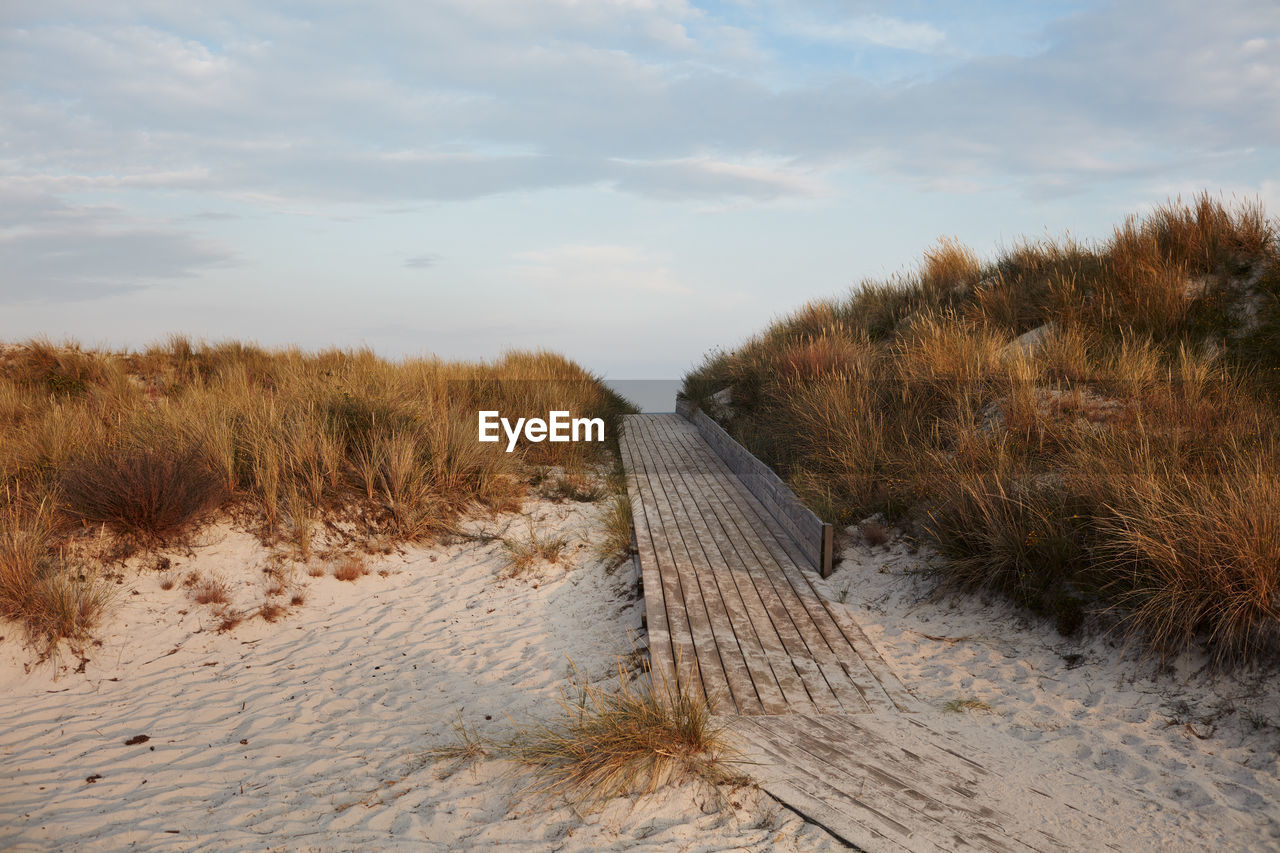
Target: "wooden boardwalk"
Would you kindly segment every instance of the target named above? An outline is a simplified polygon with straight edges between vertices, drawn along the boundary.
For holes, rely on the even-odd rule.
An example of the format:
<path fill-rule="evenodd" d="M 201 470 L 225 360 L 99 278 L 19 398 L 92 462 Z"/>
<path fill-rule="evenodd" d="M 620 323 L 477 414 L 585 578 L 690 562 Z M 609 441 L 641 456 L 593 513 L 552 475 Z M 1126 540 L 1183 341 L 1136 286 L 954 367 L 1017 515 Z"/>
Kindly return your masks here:
<path fill-rule="evenodd" d="M 639 415 L 627 417 L 621 447 L 627 471 L 644 585 L 652 667 L 659 678 L 676 678 L 685 688 L 705 697 L 713 712 L 750 715 L 800 713 L 860 713 L 910 707 L 913 701 L 854 622 L 828 606 L 807 579 L 806 560 L 782 527 L 730 471 L 688 422 L 675 415 Z"/>
<path fill-rule="evenodd" d="M 966 744 L 921 710 L 844 608 L 828 604 L 809 581 L 812 563 L 773 516 L 735 476 L 690 423 L 677 415 L 638 415 L 626 417 L 620 445 L 627 476 L 644 590 L 651 664 L 656 679 L 674 681 L 705 700 L 735 734 L 750 774 L 774 797 L 845 840 L 868 850 L 1014 850 L 1118 849 L 1087 809 L 1064 804 L 1029 814 L 1018 812 L 1018 803 L 998 802 L 983 784 L 995 772 L 1003 779 L 1026 772 L 1025 744 L 1009 739 Z M 1030 775 L 1025 785 L 1028 798 L 1046 798 Z M 1068 814 L 1067 823 L 1045 817 L 1049 812 Z"/>

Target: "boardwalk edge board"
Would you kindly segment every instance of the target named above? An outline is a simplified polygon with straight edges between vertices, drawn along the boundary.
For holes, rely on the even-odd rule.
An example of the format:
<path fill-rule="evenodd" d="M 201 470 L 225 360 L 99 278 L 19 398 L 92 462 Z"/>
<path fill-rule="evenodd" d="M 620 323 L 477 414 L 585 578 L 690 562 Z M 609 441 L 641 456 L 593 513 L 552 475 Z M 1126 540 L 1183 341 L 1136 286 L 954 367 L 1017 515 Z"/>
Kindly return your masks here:
<path fill-rule="evenodd" d="M 812 567 L 825 578 L 832 572 L 834 533 L 832 525 L 824 522 L 798 499 L 794 493 L 771 468 L 752 454 L 704 412 L 685 400 L 677 400 L 676 412 L 693 424 L 700 434 L 746 487 L 769 511 L 795 542 Z"/>

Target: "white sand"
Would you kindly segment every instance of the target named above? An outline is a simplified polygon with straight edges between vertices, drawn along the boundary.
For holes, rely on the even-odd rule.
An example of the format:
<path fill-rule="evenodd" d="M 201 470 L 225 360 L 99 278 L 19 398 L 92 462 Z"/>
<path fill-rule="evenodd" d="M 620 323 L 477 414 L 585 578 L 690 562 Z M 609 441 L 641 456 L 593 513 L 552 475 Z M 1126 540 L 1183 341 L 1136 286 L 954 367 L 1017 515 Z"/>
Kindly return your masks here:
<path fill-rule="evenodd" d="M 0 849 L 155 849 L 444 849 L 506 847 L 522 849 L 834 849 L 835 841 L 752 789 L 716 794 L 691 784 L 649 797 L 615 800 L 590 815 L 521 794 L 530 780 L 502 761 L 486 760 L 454 773 L 422 756 L 429 747 L 452 741 L 451 725 L 459 716 L 486 735 L 501 736 L 517 721 L 552 715 L 571 660 L 591 678 L 609 677 L 639 631 L 640 611 L 630 562 L 611 573 L 590 554 L 598 506 L 531 502 L 524 510 L 536 518 L 539 534 L 568 537 L 568 560 L 517 579 L 501 578 L 507 555 L 496 541 L 416 549 L 369 562 L 375 573 L 351 583 L 294 572 L 307 601 L 275 624 L 255 618 L 219 635 L 212 606 L 194 604 L 180 586 L 162 591 L 159 572 L 130 567 L 117 608 L 98 633 L 102 642 L 79 674 L 74 656 L 34 667 L 11 622 L 0 626 L 0 692 L 6 716 L 0 735 Z M 204 533 L 191 553 L 171 553 L 174 575 L 221 576 L 233 586 L 233 606 L 250 610 L 265 601 L 267 551 L 250 535 L 222 524 Z M 509 516 L 471 526 L 527 539 L 527 520 Z M 124 744 L 136 735 L 148 735 L 146 743 Z"/>
<path fill-rule="evenodd" d="M 1121 849 L 1182 850 L 1280 850 L 1280 680 L 1275 669 L 1216 674 L 1200 656 L 1188 654 L 1160 673 L 1158 665 L 1096 630 L 1080 639 L 1064 639 L 1048 623 L 981 595 L 932 597 L 936 582 L 928 576 L 929 562 L 939 558 L 896 537 L 885 545 L 850 544 L 832 577 L 815 582 L 826 596 L 843 601 L 896 673 L 926 704 L 928 713 L 967 743 L 991 747 L 982 759 L 993 771 L 996 799 L 1017 809 L 1040 807 L 1025 789 L 1034 784 L 1062 801 L 1092 811 Z M 947 713 L 945 704 L 967 698 L 986 703 L 991 709 Z M 1091 821 L 1065 814 L 1044 816 L 1046 826 L 1089 826 Z M 1010 735 L 1020 746 L 1010 750 Z"/>
<path fill-rule="evenodd" d="M 590 554 L 598 506 L 530 502 L 538 533 L 569 538 L 568 560 L 517 579 L 502 578 L 507 556 L 497 542 L 466 542 L 371 559 L 372 574 L 352 583 L 293 573 L 307 601 L 274 624 L 255 618 L 219 635 L 212 606 L 194 604 L 180 586 L 162 591 L 159 572 L 134 566 L 126 570 L 121 596 L 82 672 L 74 656 L 33 667 L 14 624 L 0 624 L 0 693 L 7 715 L 0 737 L 0 849 L 94 848 L 345 849 L 371 848 L 662 849 L 837 849 L 836 841 L 751 789 L 715 793 L 693 785 L 617 800 L 590 814 L 521 793 L 529 779 L 504 762 L 485 760 L 454 772 L 423 757 L 427 748 L 452 741 L 451 724 L 460 716 L 484 734 L 501 737 L 517 721 L 552 715 L 571 660 L 592 679 L 607 679 L 639 630 L 641 608 L 630 563 L 610 572 Z M 833 599 L 843 598 L 891 666 L 944 726 L 968 743 L 990 743 L 1001 801 L 1020 806 L 1029 780 L 1101 817 L 1129 847 L 1151 849 L 1280 849 L 1280 679 L 1248 672 L 1216 677 L 1192 658 L 1163 673 L 1105 639 L 1069 640 L 1002 603 L 971 596 L 931 602 L 926 560 L 898 540 L 886 546 L 850 545 L 835 575 L 818 585 Z M 192 552 L 171 553 L 175 578 L 193 570 L 231 583 L 235 606 L 249 611 L 265 600 L 268 552 L 250 535 L 225 524 L 204 532 Z M 473 529 L 528 537 L 523 516 L 473 522 Z M 965 698 L 986 702 L 992 710 L 945 713 L 944 703 Z M 1008 750 L 1011 734 L 1026 750 Z"/>

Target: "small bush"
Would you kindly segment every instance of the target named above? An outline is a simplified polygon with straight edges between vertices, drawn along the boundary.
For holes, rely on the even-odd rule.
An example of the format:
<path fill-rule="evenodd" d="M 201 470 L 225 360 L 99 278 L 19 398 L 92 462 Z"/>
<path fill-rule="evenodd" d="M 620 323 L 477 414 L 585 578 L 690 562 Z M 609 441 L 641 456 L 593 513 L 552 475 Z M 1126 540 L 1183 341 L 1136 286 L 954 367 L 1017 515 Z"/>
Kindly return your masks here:
<path fill-rule="evenodd" d="M 342 581 L 353 582 L 369 574 L 370 570 L 362 558 L 353 555 L 345 558 L 335 565 L 333 572 L 335 579 Z"/>
<path fill-rule="evenodd" d="M 87 522 L 108 524 L 117 530 L 148 541 L 161 541 L 178 532 L 196 518 L 220 504 L 225 497 L 221 481 L 210 468 L 204 455 L 198 447 L 181 447 L 157 438 L 156 443 L 135 443 L 118 446 L 106 445 L 68 463 L 60 479 L 67 506 L 72 514 Z"/>
<path fill-rule="evenodd" d="M 508 538 L 501 541 L 509 556 L 508 573 L 513 576 L 523 574 L 539 561 L 556 563 L 569 541 L 563 537 L 551 536 L 539 536 L 530 521 L 528 538 L 522 541 Z"/>
<path fill-rule="evenodd" d="M 190 589 L 190 597 L 199 604 L 226 604 L 229 600 L 230 588 L 226 582 L 219 578 L 209 578 L 196 582 Z"/>
<path fill-rule="evenodd" d="M 716 725 L 707 706 L 673 685 L 655 689 L 649 676 L 637 682 L 628 680 L 619 666 L 621 686 L 617 693 L 583 682 L 574 682 L 570 693 L 562 696 L 560 719 L 523 728 L 510 740 L 500 745 L 500 753 L 532 769 L 539 780 L 533 788 L 538 793 L 568 797 L 594 804 L 615 796 L 638 791 L 652 792 L 662 785 L 692 777 L 714 782 L 726 781 L 728 751 L 721 729 Z"/>

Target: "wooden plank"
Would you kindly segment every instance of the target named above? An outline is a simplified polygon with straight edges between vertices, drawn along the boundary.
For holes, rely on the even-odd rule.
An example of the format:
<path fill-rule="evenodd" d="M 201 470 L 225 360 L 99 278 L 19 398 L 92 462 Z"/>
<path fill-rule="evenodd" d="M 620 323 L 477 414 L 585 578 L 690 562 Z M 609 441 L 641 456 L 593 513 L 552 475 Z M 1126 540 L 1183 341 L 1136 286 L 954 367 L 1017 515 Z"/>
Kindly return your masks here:
<path fill-rule="evenodd" d="M 675 524 L 662 484 L 668 462 L 655 454 L 651 439 L 645 432 L 642 419 L 632 449 L 646 472 L 647 491 L 643 489 L 646 509 L 654 509 L 649 516 L 650 529 L 656 539 L 661 538 L 667 546 L 667 559 L 658 553 L 659 570 L 663 577 L 665 598 L 670 618 L 674 601 L 681 604 L 706 701 L 713 711 L 736 710 L 737 704 L 729 683 L 728 668 L 736 668 L 731 660 L 727 668 L 724 658 L 731 652 L 728 646 L 722 651 L 717 642 L 708 606 L 699 581 L 692 569 L 689 556 L 679 529 Z"/>
<path fill-rule="evenodd" d="M 706 495 L 692 493 L 683 468 L 671 484 L 681 499 L 687 521 L 695 530 L 708 555 L 708 559 L 743 647 L 764 712 L 768 714 L 785 713 L 790 710 L 807 710 L 813 707 L 808 692 L 780 638 L 771 618 L 742 565 L 734 544 L 725 534 L 718 520 L 705 514 Z"/>
<path fill-rule="evenodd" d="M 736 583 L 745 600 L 751 602 L 752 623 L 770 658 L 771 664 L 789 702 L 796 711 L 812 708 L 831 713 L 843 710 L 821 671 L 812 660 L 804 641 L 785 605 L 768 582 L 758 583 L 756 576 L 761 570 L 750 551 L 740 546 L 734 526 L 726 528 L 723 516 L 724 510 L 715 491 L 718 486 L 696 471 L 695 464 L 686 456 L 685 476 L 700 486 L 703 498 L 701 506 L 706 523 L 719 543 L 722 555 L 728 562 Z M 675 424 L 658 420 L 657 426 L 688 429 L 687 425 Z M 679 442 L 670 441 L 669 445 L 675 453 L 685 453 Z M 694 451 L 708 454 L 705 446 Z"/>
<path fill-rule="evenodd" d="M 704 684 L 708 682 L 707 669 L 718 664 L 724 674 L 727 687 L 738 713 L 764 713 L 748 668 L 740 642 L 703 549 L 686 517 L 678 496 L 671 495 L 670 482 L 677 474 L 672 460 L 648 429 L 646 420 L 641 427 L 644 450 L 660 469 L 660 475 L 650 480 L 662 522 L 665 526 L 686 594 L 686 603 L 692 609 L 698 606 L 688 596 L 689 590 L 696 587 L 701 605 L 705 611 L 715 656 L 695 638 L 695 643 L 699 648 Z"/>
<path fill-rule="evenodd" d="M 655 507 L 649 497 L 648 475 L 641 457 L 637 452 L 638 437 L 631 433 L 639 431 L 637 415 L 626 418 L 628 449 L 637 485 L 634 497 L 633 514 L 637 520 L 643 518 L 645 530 L 651 543 L 647 556 L 643 543 L 641 547 L 642 565 L 646 555 L 655 568 L 651 577 L 660 591 L 664 615 L 662 619 L 668 624 L 673 656 L 672 663 L 676 678 L 673 688 L 678 684 L 692 695 L 704 701 L 709 701 L 701 679 L 695 647 L 678 575 L 670 569 L 672 562 L 670 550 Z M 649 589 L 646 583 L 646 596 Z"/>
<path fill-rule="evenodd" d="M 831 542 L 833 533 L 830 525 L 824 522 L 798 499 L 790 488 L 773 470 L 736 441 L 717 423 L 700 410 L 694 410 L 689 419 L 704 439 L 752 494 L 756 496 L 795 541 L 811 566 L 825 576 L 829 575 L 832 567 L 830 548 L 825 547 Z"/>
<path fill-rule="evenodd" d="M 671 469 L 664 482 L 675 523 L 686 535 L 686 542 L 695 573 L 703 583 L 704 600 L 710 601 L 710 588 L 714 588 L 716 608 L 711 614 L 718 643 L 725 634 L 735 641 L 742 668 L 733 670 L 730 675 L 746 679 L 745 689 L 729 680 L 740 713 L 783 713 L 787 707 L 780 688 L 752 626 L 743 603 L 726 571 L 722 555 L 702 522 L 696 506 L 684 488 L 678 464 Z M 654 440 L 650 446 L 660 446 L 665 454 L 669 448 Z"/>
<path fill-rule="evenodd" d="M 841 827 L 848 831 L 850 822 L 867 824 L 911 850 L 979 850 L 1009 853 L 1042 849 L 1061 850 L 1067 848 L 1032 832 L 1029 840 L 1010 834 L 1004 827 L 1017 825 L 1015 818 L 994 804 L 987 805 L 933 783 L 932 766 L 922 766 L 908 779 L 903 779 L 902 765 L 895 763 L 895 755 L 873 736 L 866 736 L 854 744 L 831 731 L 830 718 L 794 717 L 755 718 L 744 722 L 756 726 L 747 739 L 780 767 L 762 772 L 763 777 L 779 776 L 822 801 L 846 820 Z M 827 723 L 820 737 L 812 730 L 817 722 Z M 845 726 L 857 728 L 853 720 L 843 719 Z M 839 822 L 839 818 L 828 814 L 828 819 Z"/>
<path fill-rule="evenodd" d="M 865 797 L 865 788 L 855 784 L 853 796 L 820 776 L 803 768 L 808 759 L 797 761 L 791 750 L 770 730 L 761 728 L 753 730 L 757 718 L 742 718 L 735 728 L 753 748 L 748 752 L 753 773 L 765 791 L 787 801 L 788 795 L 800 801 L 795 807 L 803 814 L 815 813 L 826 829 L 865 850 L 951 851 L 958 849 L 955 844 L 946 845 L 913 831 L 912 826 L 885 812 L 879 803 Z"/>
<path fill-rule="evenodd" d="M 855 683 L 876 689 L 866 692 L 865 698 L 873 705 L 884 705 L 875 694 L 880 693 L 890 706 L 905 711 L 914 710 L 919 704 L 891 672 L 875 648 L 851 619 L 825 602 L 813 587 L 805 572 L 797 570 L 797 550 L 786 533 L 750 493 L 741 488 L 734 488 L 734 477 L 727 467 L 711 465 L 709 471 L 721 484 L 723 497 L 734 502 L 741 511 L 745 524 L 739 528 L 744 538 L 759 550 L 762 561 L 776 567 L 783 576 L 783 581 L 795 594 L 795 599 L 809 615 L 808 620 L 819 629 L 824 641 L 849 669 Z M 864 671 L 869 678 L 858 678 L 859 671 Z"/>
<path fill-rule="evenodd" d="M 628 493 L 632 507 L 633 527 L 644 590 L 651 676 L 655 688 L 661 692 L 672 691 L 676 688 L 675 652 L 667 617 L 662 584 L 652 538 L 637 480 L 637 468 L 631 454 L 631 428 L 625 418 L 619 445 L 626 474 Z"/>
<path fill-rule="evenodd" d="M 948 833 L 962 827 L 966 837 L 986 836 L 1001 839 L 1001 849 L 1029 849 L 1029 844 L 1006 837 L 1002 825 L 1013 825 L 1012 817 L 980 801 L 976 780 L 966 780 L 967 786 L 955 786 L 946 764 L 934 761 L 904 762 L 902 752 L 848 720 L 841 720 L 839 727 L 815 718 L 790 717 L 784 721 L 786 725 L 771 725 L 768 730 L 775 741 L 794 745 L 793 760 L 827 779 L 835 780 L 836 787 L 853 786 L 847 790 L 861 790 L 857 798 L 877 802 L 882 798 L 895 804 L 887 807 L 910 825 L 918 826 L 925 821 Z"/>
<path fill-rule="evenodd" d="M 717 517 L 731 539 L 740 543 L 738 547 L 750 569 L 748 573 L 763 599 L 774 604 L 775 622 L 798 669 L 816 673 L 820 678 L 808 678 L 805 683 L 817 708 L 829 713 L 870 710 L 856 685 L 825 644 L 806 611 L 802 608 L 784 580 L 780 578 L 768 552 L 752 540 L 768 533 L 757 533 L 754 525 L 744 520 L 737 506 L 741 497 L 755 500 L 736 480 L 723 463 L 688 426 L 669 420 L 663 424 L 676 433 L 672 438 L 673 443 L 689 456 L 701 482 L 706 484 L 709 510 Z M 716 472 L 716 476 L 708 477 L 708 470 Z"/>
<path fill-rule="evenodd" d="M 802 678 L 814 705 L 823 712 L 830 713 L 866 711 L 870 709 L 857 686 L 813 625 L 812 618 L 796 598 L 787 582 L 779 574 L 772 557 L 758 559 L 767 549 L 750 547 L 752 541 L 760 539 L 753 524 L 736 511 L 733 503 L 722 500 L 724 494 L 751 497 L 692 429 L 671 419 L 654 421 L 668 432 L 668 438 L 689 462 L 691 472 L 696 471 L 695 481 L 706 484 L 706 507 L 723 527 L 729 539 L 745 544 L 745 548 L 734 546 L 745 559 L 741 563 L 770 613 L 781 640 Z M 725 470 L 712 477 L 707 474 L 717 466 Z"/>

